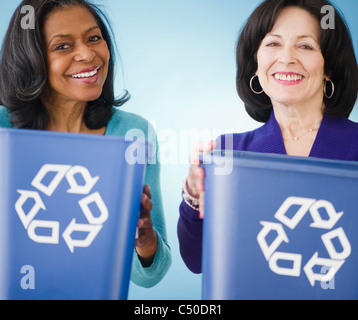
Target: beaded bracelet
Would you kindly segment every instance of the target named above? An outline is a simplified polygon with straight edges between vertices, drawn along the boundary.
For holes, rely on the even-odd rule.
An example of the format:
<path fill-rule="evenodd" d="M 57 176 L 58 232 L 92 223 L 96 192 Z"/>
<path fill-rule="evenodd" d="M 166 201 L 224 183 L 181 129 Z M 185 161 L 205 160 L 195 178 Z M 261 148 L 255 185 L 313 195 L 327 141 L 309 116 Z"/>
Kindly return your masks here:
<path fill-rule="evenodd" d="M 196 198 L 190 195 L 187 189 L 187 178 L 186 178 L 183 183 L 182 194 L 184 200 L 187 205 L 193 209 L 197 211 L 199 211 L 199 199 Z"/>

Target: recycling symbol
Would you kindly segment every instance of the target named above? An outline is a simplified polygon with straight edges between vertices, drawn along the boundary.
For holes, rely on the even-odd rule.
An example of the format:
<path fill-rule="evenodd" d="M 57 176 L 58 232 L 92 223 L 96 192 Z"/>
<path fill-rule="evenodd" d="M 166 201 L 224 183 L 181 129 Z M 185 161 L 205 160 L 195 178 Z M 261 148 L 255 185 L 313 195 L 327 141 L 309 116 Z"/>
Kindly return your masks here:
<path fill-rule="evenodd" d="M 98 192 L 90 193 L 100 177 L 92 177 L 88 169 L 82 166 L 76 166 L 53 164 L 45 164 L 39 171 L 30 184 L 38 191 L 22 190 L 16 190 L 20 195 L 15 204 L 15 209 L 30 239 L 37 243 L 54 244 L 59 244 L 60 238 L 60 225 L 59 221 L 41 220 L 35 218 L 41 210 L 46 211 L 46 207 L 41 197 L 41 193 L 51 197 L 63 179 L 66 179 L 70 187 L 67 191 L 68 194 L 75 194 L 86 196 L 77 202 L 89 224 L 79 224 L 74 217 L 62 234 L 63 238 L 71 252 L 74 253 L 75 246 L 85 248 L 90 246 L 102 228 L 108 217 L 108 210 L 101 196 Z M 75 232 L 82 232 L 87 233 L 86 239 L 73 239 L 71 235 Z M 47 229 L 49 232 L 43 232 L 39 233 L 38 229 Z M 50 182 L 45 184 L 48 180 L 49 175 L 52 178 Z M 96 205 L 95 215 L 91 212 Z M 78 179 L 80 175 L 83 179 Z"/>
<path fill-rule="evenodd" d="M 321 235 L 321 239 L 327 251 L 330 258 L 323 258 L 317 250 L 303 268 L 310 284 L 314 287 L 316 281 L 323 282 L 330 282 L 351 254 L 351 245 L 342 227 L 333 229 L 343 214 L 343 212 L 337 212 L 332 203 L 328 201 L 297 197 L 288 197 L 283 203 L 274 216 L 280 223 L 276 222 L 259 221 L 263 227 L 257 236 L 258 243 L 270 268 L 274 273 L 285 276 L 297 277 L 301 276 L 302 255 L 297 253 L 279 252 L 277 250 L 283 242 L 290 243 L 283 226 L 283 224 L 293 231 L 305 215 L 309 212 L 313 221 L 309 226 L 312 228 L 317 228 L 325 230 L 332 230 Z M 326 273 L 315 273 L 315 266 L 320 266 L 324 267 L 329 271 Z M 268 243 L 267 239 L 272 230 L 277 234 L 276 238 Z M 278 264 L 279 261 L 290 261 L 290 267 L 283 267 Z M 299 209 L 292 215 L 288 215 L 289 209 L 298 207 Z M 338 252 L 334 243 L 340 242 L 339 250 Z M 325 219 L 321 216 L 322 212 L 328 213 Z"/>

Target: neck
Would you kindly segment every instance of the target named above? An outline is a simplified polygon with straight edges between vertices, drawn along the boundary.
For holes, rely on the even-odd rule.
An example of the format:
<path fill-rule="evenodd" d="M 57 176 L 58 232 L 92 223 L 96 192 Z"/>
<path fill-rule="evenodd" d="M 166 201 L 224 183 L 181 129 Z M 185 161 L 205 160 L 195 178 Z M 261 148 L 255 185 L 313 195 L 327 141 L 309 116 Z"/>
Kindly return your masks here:
<path fill-rule="evenodd" d="M 46 130 L 52 131 L 72 133 L 80 133 L 95 134 L 104 135 L 106 131 L 106 126 L 98 129 L 92 129 L 88 128 L 84 120 L 84 115 L 87 104 L 87 102 L 78 102 L 72 103 L 68 102 L 66 103 L 57 104 L 55 103 L 45 103 L 46 108 L 49 114 L 49 123 Z"/>
<path fill-rule="evenodd" d="M 275 105 L 274 110 L 276 119 L 280 127 L 283 137 L 287 139 L 298 137 L 308 132 L 318 130 L 322 121 L 324 108 L 323 106 L 319 107 L 301 108 L 291 106 Z"/>
<path fill-rule="evenodd" d="M 49 115 L 49 123 L 46 129 L 52 131 L 79 133 L 85 131 L 84 114 L 87 103 L 83 102 L 63 102 L 59 103 L 51 102 L 47 102 L 45 105 Z"/>

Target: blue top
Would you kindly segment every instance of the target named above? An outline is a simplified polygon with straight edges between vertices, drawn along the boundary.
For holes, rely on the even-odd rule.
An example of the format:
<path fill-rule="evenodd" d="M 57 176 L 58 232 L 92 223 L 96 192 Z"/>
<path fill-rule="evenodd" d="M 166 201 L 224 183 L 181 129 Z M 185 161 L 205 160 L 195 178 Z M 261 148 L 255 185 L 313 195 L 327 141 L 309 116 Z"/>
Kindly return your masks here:
<path fill-rule="evenodd" d="M 131 275 L 131 280 L 135 283 L 140 286 L 149 288 L 157 284 L 166 274 L 171 264 L 171 252 L 167 240 L 166 228 L 162 203 L 160 184 L 160 165 L 158 161 L 158 146 L 155 131 L 148 121 L 141 117 L 132 113 L 125 112 L 115 107 L 115 111 L 107 126 L 106 135 L 127 137 L 136 136 L 142 137 L 152 143 L 157 155 L 148 161 L 146 170 L 145 183 L 149 185 L 152 196 L 153 208 L 151 212 L 151 217 L 153 222 L 153 226 L 157 233 L 158 243 L 158 248 L 152 264 L 148 267 L 143 267 L 136 253 L 133 256 L 133 261 Z M 12 128 L 11 124 L 8 119 L 8 113 L 6 107 L 0 106 L 0 127 L 5 128 Z"/>
<path fill-rule="evenodd" d="M 346 118 L 331 118 L 324 116 L 316 138 L 311 150 L 309 157 L 324 158 L 324 159 L 343 160 L 358 161 L 358 124 Z M 238 134 L 230 134 L 224 135 L 218 138 L 217 149 L 225 149 L 279 154 L 287 155 L 283 139 L 279 125 L 276 120 L 274 113 L 272 111 L 270 119 L 266 124 L 259 128 L 249 132 Z"/>
<path fill-rule="evenodd" d="M 331 118 L 324 116 L 309 156 L 319 158 L 338 160 L 358 161 L 358 124 L 345 118 Z M 237 134 L 228 134 L 220 136 L 217 140 L 217 149 L 237 150 L 287 155 L 281 131 L 273 112 L 272 111 L 269 121 L 258 129 L 248 132 Z M 198 212 L 191 208 L 183 200 L 180 206 L 180 215 L 177 229 L 180 247 L 180 253 L 185 263 L 190 270 L 195 273 L 201 273 L 202 239 L 202 221 L 198 216 Z"/>

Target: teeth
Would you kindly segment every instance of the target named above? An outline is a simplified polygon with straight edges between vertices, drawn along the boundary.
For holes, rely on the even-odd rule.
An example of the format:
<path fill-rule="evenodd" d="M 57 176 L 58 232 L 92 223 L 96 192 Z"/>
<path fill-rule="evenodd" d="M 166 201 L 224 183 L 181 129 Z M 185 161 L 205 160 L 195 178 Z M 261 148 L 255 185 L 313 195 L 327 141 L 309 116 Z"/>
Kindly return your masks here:
<path fill-rule="evenodd" d="M 275 73 L 274 76 L 277 80 L 288 81 L 298 81 L 302 79 L 304 77 L 300 75 L 288 75 Z"/>
<path fill-rule="evenodd" d="M 73 78 L 87 78 L 92 77 L 97 74 L 98 70 L 98 68 L 90 72 L 75 74 L 77 75 L 72 75 Z"/>

